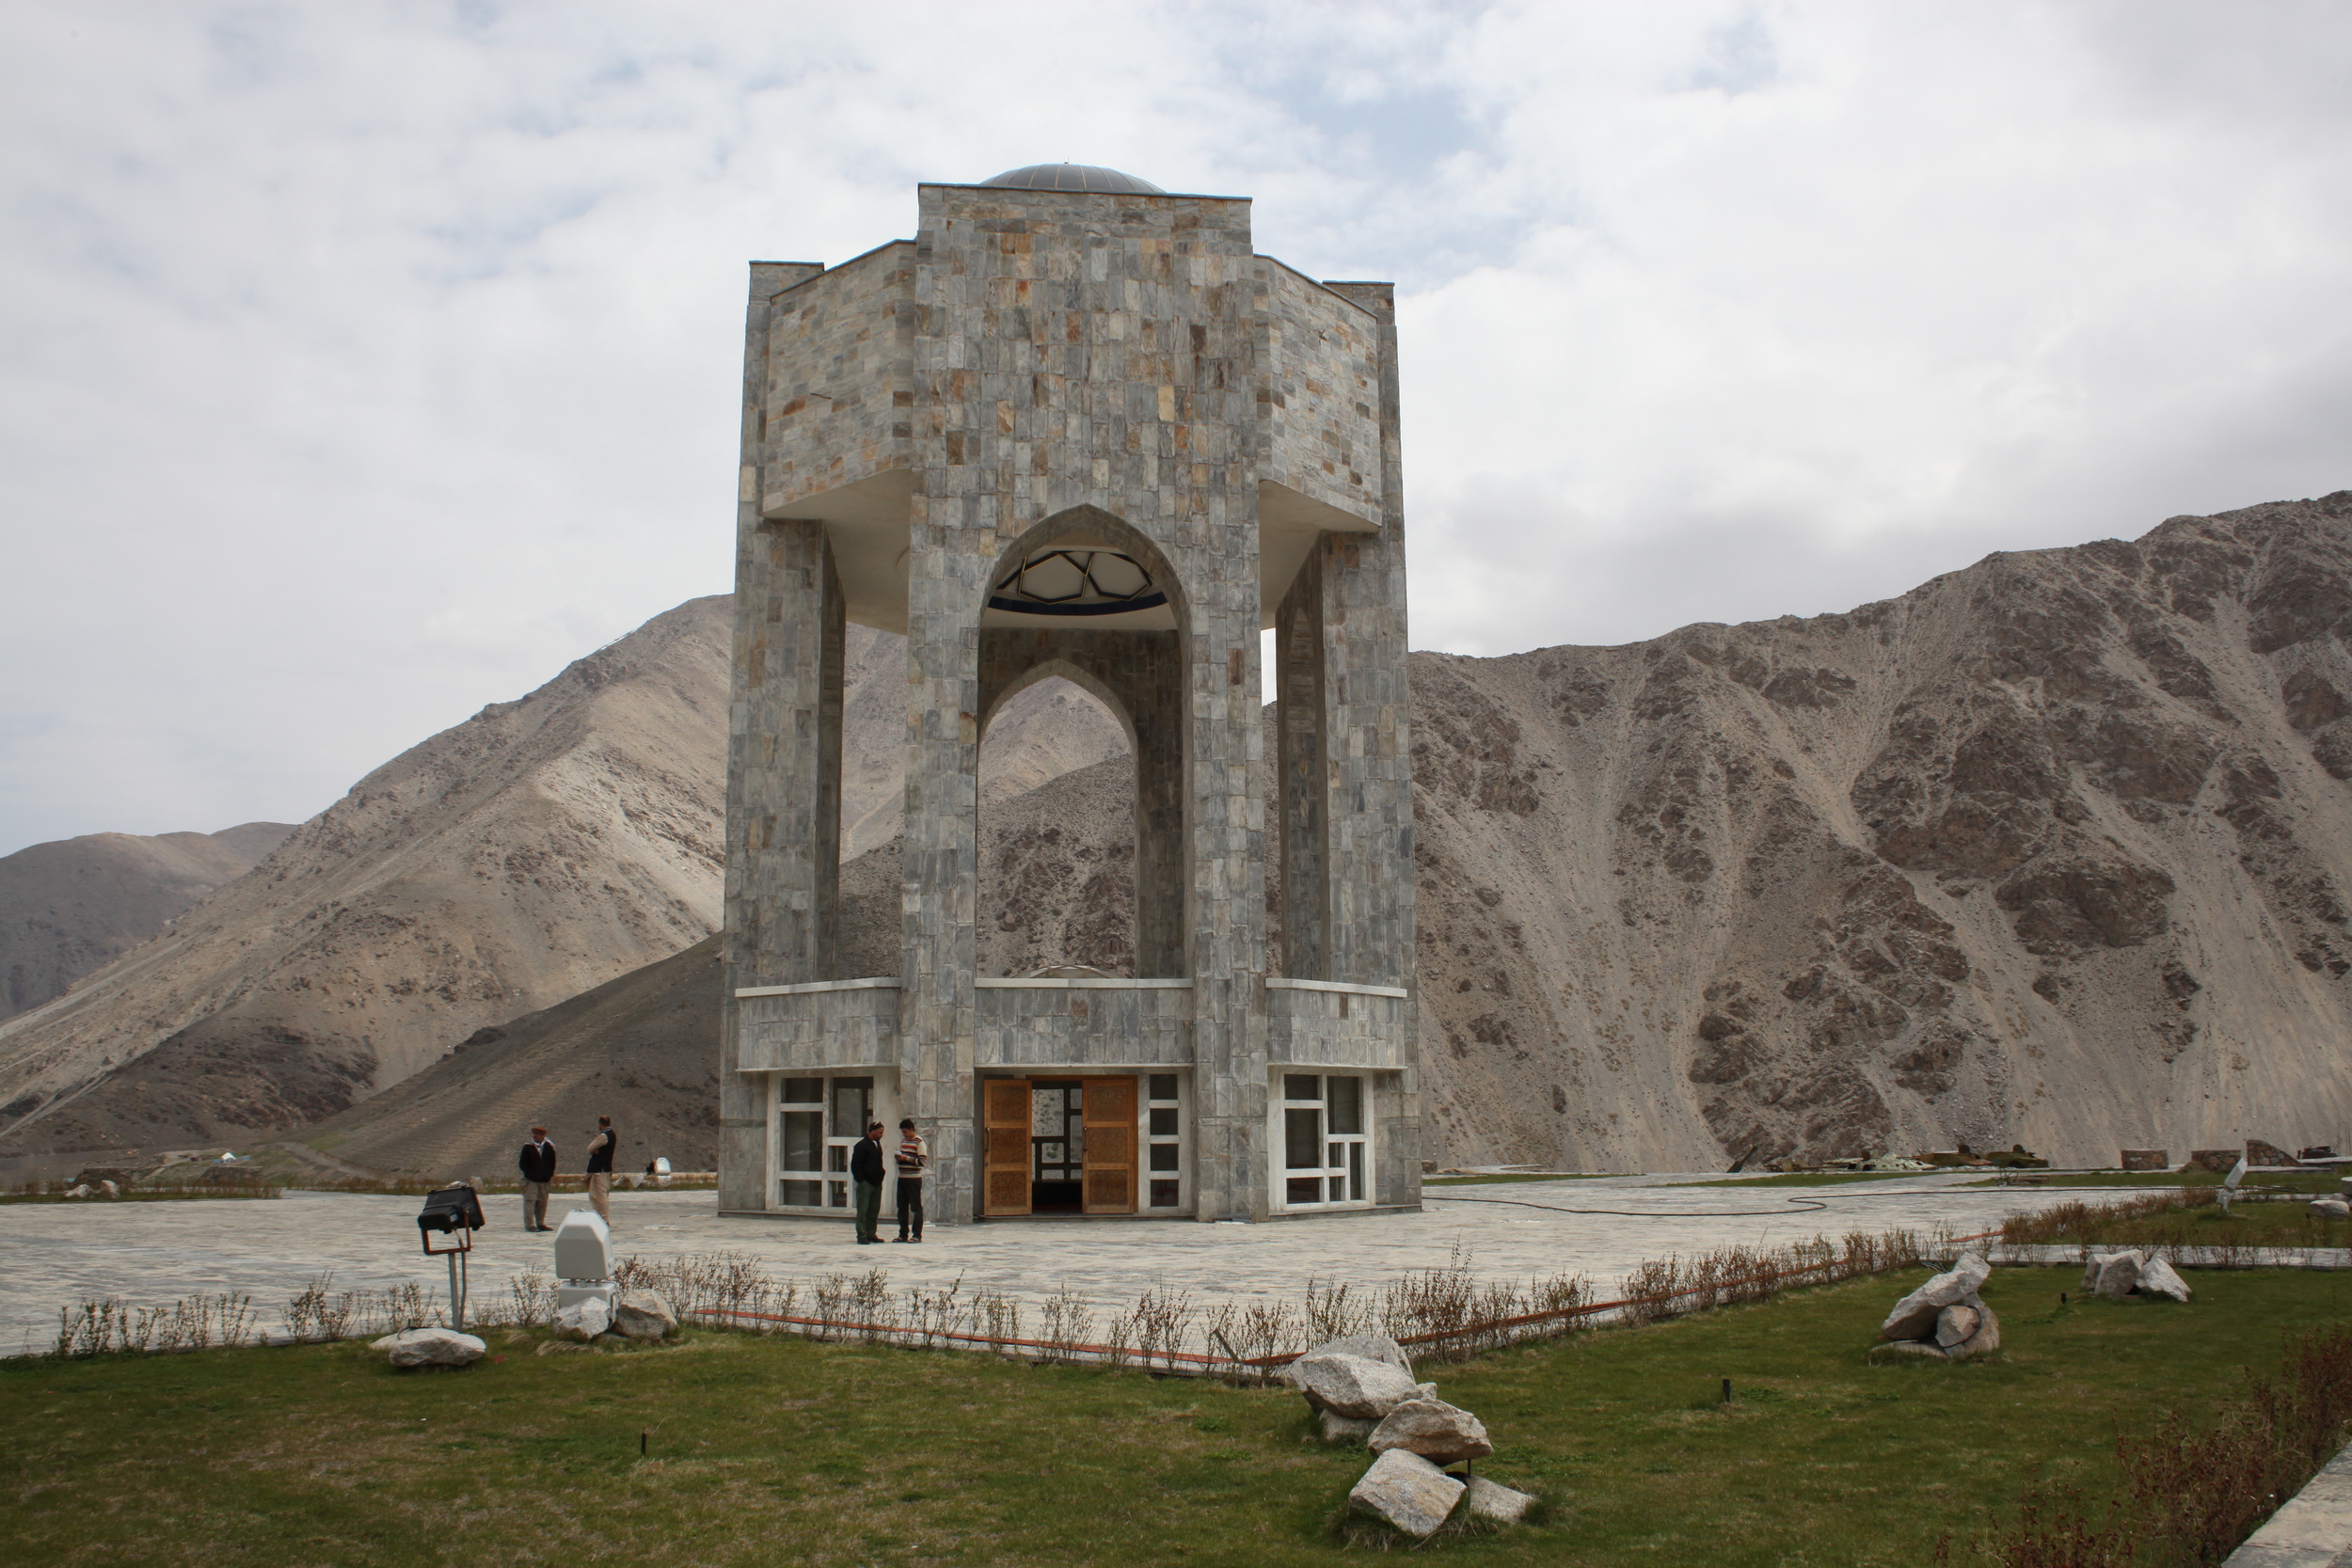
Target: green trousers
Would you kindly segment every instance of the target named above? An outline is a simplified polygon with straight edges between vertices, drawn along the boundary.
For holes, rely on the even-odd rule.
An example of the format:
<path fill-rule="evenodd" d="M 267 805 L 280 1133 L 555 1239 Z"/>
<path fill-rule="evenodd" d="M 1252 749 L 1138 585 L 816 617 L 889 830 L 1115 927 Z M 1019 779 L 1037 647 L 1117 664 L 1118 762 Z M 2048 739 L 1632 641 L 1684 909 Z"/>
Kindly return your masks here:
<path fill-rule="evenodd" d="M 854 1182 L 856 1239 L 862 1242 L 877 1242 L 879 1217 L 882 1194 L 882 1183 Z"/>

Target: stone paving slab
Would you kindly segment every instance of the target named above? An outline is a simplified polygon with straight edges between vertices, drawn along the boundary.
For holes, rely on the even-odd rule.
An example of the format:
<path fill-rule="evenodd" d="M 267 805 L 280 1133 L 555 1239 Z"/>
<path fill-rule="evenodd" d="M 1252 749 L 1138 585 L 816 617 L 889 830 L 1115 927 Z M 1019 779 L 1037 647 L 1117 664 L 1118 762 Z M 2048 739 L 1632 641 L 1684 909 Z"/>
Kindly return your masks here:
<path fill-rule="evenodd" d="M 1302 1298 L 1310 1275 L 1376 1286 L 1411 1271 L 1443 1267 L 1458 1247 L 1481 1279 L 1581 1274 L 1605 1290 L 1640 1261 L 1733 1244 L 1762 1246 L 1900 1227 L 1972 1232 L 1997 1227 L 2002 1214 L 2088 1196 L 2084 1190 L 1964 1189 L 1965 1175 L 1823 1188 L 1692 1187 L 1694 1178 L 1628 1177 L 1427 1189 L 1423 1212 L 1292 1220 L 1255 1225 L 1168 1221 L 1028 1219 L 932 1227 L 922 1245 L 855 1246 L 846 1222 L 719 1217 L 711 1191 L 613 1193 L 615 1251 L 622 1256 L 736 1252 L 758 1258 L 775 1277 L 813 1282 L 826 1274 L 884 1268 L 894 1291 L 964 1281 L 966 1290 L 995 1289 L 1034 1304 L 1063 1285 L 1106 1308 L 1158 1286 L 1190 1291 L 1197 1302 L 1231 1297 Z M 337 1289 L 380 1290 L 405 1281 L 445 1290 L 446 1265 L 420 1252 L 416 1197 L 292 1191 L 280 1199 L 0 1206 L 0 1354 L 42 1349 L 55 1335 L 57 1311 L 96 1296 L 150 1306 L 201 1292 L 249 1292 L 265 1326 L 276 1326 L 279 1306 L 314 1275 L 332 1270 Z M 548 1272 L 549 1239 L 520 1230 L 516 1196 L 491 1197 L 470 1267 L 475 1302 L 503 1296 L 510 1275 Z M 549 1218 L 584 1204 L 558 1197 Z"/>
<path fill-rule="evenodd" d="M 2352 1568 L 2352 1449 L 2347 1449 L 2328 1464 L 2308 1483 L 2225 1560 L 2222 1568 Z"/>

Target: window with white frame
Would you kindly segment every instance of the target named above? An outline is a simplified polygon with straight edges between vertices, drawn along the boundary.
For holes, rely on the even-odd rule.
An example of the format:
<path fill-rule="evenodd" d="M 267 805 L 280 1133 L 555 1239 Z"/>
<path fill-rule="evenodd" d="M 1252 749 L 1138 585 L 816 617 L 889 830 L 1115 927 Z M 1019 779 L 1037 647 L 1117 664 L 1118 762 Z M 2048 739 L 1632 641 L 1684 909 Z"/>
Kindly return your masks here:
<path fill-rule="evenodd" d="M 784 1079 L 778 1085 L 778 1202 L 787 1207 L 822 1207 L 845 1209 L 850 1207 L 850 1155 L 872 1117 L 874 1081 L 870 1076 Z"/>
<path fill-rule="evenodd" d="M 1182 1115 L 1179 1075 L 1172 1073 L 1145 1074 L 1145 1132 L 1147 1198 L 1150 1209 L 1180 1208 L 1183 1196 Z"/>
<path fill-rule="evenodd" d="M 1369 1202 L 1364 1078 L 1360 1074 L 1281 1074 L 1280 1079 L 1285 1208 Z"/>

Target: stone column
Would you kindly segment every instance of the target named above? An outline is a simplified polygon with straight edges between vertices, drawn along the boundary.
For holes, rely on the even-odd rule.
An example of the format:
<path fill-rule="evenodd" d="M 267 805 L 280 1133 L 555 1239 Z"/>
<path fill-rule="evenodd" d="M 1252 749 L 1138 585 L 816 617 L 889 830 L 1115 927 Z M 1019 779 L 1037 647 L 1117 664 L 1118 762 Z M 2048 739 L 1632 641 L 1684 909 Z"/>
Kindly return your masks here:
<path fill-rule="evenodd" d="M 1279 751 L 1278 809 L 1280 838 L 1282 971 L 1290 978 L 1329 979 L 1327 934 L 1331 893 L 1328 882 L 1329 782 L 1325 766 L 1326 708 L 1322 556 L 1318 551 L 1305 562 L 1278 610 L 1276 632 L 1277 729 Z"/>
<path fill-rule="evenodd" d="M 1316 553 L 1322 575 L 1327 752 L 1332 798 L 1348 805 L 1333 816 L 1329 837 L 1330 911 L 1328 977 L 1339 982 L 1415 987 L 1414 859 L 1405 533 L 1393 289 L 1389 284 L 1336 282 L 1327 285 L 1372 312 L 1379 322 L 1381 453 L 1384 508 L 1378 534 L 1326 534 Z M 1397 1151 L 1398 1161 L 1382 1160 L 1381 1203 L 1419 1202 L 1419 1074 L 1416 1067 L 1401 1073 L 1395 1088 L 1378 1095 L 1385 1148 Z M 1404 1040 L 1418 1042 L 1418 991 L 1404 1007 Z"/>
<path fill-rule="evenodd" d="M 738 1074 L 737 988 L 831 978 L 836 905 L 843 664 L 843 601 L 821 526 L 808 523 L 765 524 L 759 516 L 769 303 L 782 290 L 822 270 L 810 264 L 754 263 L 747 317 L 727 777 L 730 813 L 723 912 L 723 987 L 720 1079 L 720 1208 L 766 1208 L 771 1164 L 765 1084 Z M 783 812 L 752 807 L 777 800 L 790 803 Z"/>

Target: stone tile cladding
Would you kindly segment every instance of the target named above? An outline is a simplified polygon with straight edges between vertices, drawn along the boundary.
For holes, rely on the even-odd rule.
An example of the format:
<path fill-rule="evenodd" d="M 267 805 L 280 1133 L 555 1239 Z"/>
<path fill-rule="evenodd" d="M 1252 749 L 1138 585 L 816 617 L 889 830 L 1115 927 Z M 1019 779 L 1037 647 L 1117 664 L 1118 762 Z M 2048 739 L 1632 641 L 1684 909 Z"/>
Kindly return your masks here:
<path fill-rule="evenodd" d="M 1041 1064 L 1094 1067 L 1183 1066 L 1192 1064 L 1192 992 L 1189 989 L 1090 987 L 1062 989 L 989 987 L 977 992 L 974 1049 L 976 1066 L 983 1068 Z"/>
<path fill-rule="evenodd" d="M 807 1070 L 814 1071 L 880 1067 L 895 1069 L 898 1059 L 898 993 L 895 988 L 872 987 L 739 999 L 737 1004 L 740 1022 L 739 1071 Z"/>
<path fill-rule="evenodd" d="M 792 503 L 909 464 L 914 424 L 914 244 L 896 241 L 798 284 L 771 302 L 768 329 L 769 351 L 760 404 L 768 445 L 762 470 L 763 510 L 771 515 Z"/>
<path fill-rule="evenodd" d="M 1177 896 L 1153 901 L 1190 977 L 1193 1165 L 1201 1219 L 1268 1212 L 1264 832 L 1260 795 L 1258 481 L 1265 477 L 1383 525 L 1380 535 L 1325 535 L 1309 574 L 1319 660 L 1298 704 L 1315 745 L 1295 784 L 1311 825 L 1319 774 L 1324 873 L 1289 890 L 1318 911 L 1314 976 L 1382 985 L 1410 981 L 1412 869 L 1392 303 L 1385 284 L 1317 286 L 1250 250 L 1246 201 L 921 186 L 917 240 L 882 248 L 812 283 L 815 268 L 755 265 L 748 332 L 727 897 L 729 986 L 831 978 L 831 858 L 837 841 L 837 800 L 819 776 L 837 762 L 840 592 L 820 526 L 759 517 L 898 464 L 910 471 L 908 738 L 898 1055 L 902 1105 L 935 1129 L 934 1213 L 951 1219 L 973 1211 L 975 1073 L 984 1016 L 1002 1053 L 1018 1014 L 974 984 L 977 739 L 996 690 L 1052 662 L 1089 667 L 1073 648 L 987 656 L 979 611 L 998 563 L 1058 537 L 1083 532 L 1164 564 L 1177 619 L 1173 676 L 1115 684 L 1133 720 L 1156 704 L 1178 737 L 1180 791 L 1139 798 L 1139 818 L 1166 847 Z M 739 1052 L 737 1006 L 730 1005 L 723 1051 L 723 1207 L 758 1208 L 771 1151 Z M 1418 1073 L 1376 1074 L 1381 1202 L 1418 1196 Z M 1038 1017 L 1029 1050 L 1111 1048 L 1066 1010 Z M 1137 1001 L 1136 1029 L 1165 1026 L 1161 1003 Z M 776 1015 L 819 1008 L 794 997 Z"/>
<path fill-rule="evenodd" d="M 1354 302 L 1267 258 L 1261 258 L 1265 276 L 1266 376 L 1259 390 L 1261 476 L 1369 522 L 1381 522 L 1383 429 L 1380 415 L 1381 339 L 1378 323 Z"/>
<path fill-rule="evenodd" d="M 1414 1037 L 1405 1033 L 1406 998 L 1270 987 L 1266 992 L 1269 1053 L 1273 1065 L 1398 1069 L 1406 1067 Z"/>

